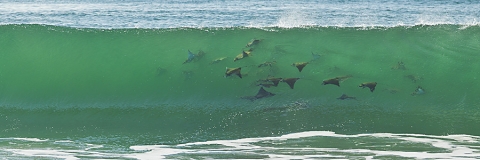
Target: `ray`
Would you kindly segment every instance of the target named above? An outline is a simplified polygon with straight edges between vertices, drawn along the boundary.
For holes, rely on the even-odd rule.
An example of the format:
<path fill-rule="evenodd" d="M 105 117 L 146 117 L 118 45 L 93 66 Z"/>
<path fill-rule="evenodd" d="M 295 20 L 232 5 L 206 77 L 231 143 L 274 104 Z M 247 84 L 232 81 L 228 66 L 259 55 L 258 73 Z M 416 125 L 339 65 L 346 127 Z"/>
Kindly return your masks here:
<path fill-rule="evenodd" d="M 403 61 L 399 61 L 396 65 L 391 68 L 391 69 L 398 70 L 406 70 L 406 69 L 405 65 Z"/>
<path fill-rule="evenodd" d="M 232 75 L 236 75 L 241 78 L 242 78 L 242 76 L 240 72 L 241 72 L 241 67 L 235 68 L 228 68 L 227 66 L 226 70 L 225 77 L 228 77 Z"/>
<path fill-rule="evenodd" d="M 279 83 L 282 79 L 282 78 L 273 77 L 269 77 L 265 79 L 261 79 L 256 82 L 269 82 L 274 83 L 271 85 L 277 87 Z"/>
<path fill-rule="evenodd" d="M 287 84 L 291 87 L 289 88 L 294 89 L 294 85 L 298 79 L 301 79 L 299 78 L 285 78 L 281 80 L 283 81 L 282 82 L 288 83 Z"/>
<path fill-rule="evenodd" d="M 260 64 L 257 66 L 258 68 L 263 67 L 272 67 L 275 63 L 276 65 L 276 61 L 268 62 L 269 61 L 265 62 L 261 64 Z"/>
<path fill-rule="evenodd" d="M 195 56 L 195 54 L 193 54 L 189 49 L 188 52 L 188 56 L 187 60 L 184 61 L 183 64 L 192 62 L 194 60 Z"/>
<path fill-rule="evenodd" d="M 321 58 L 321 54 L 311 52 L 312 58 L 311 62 L 312 61 L 315 61 Z"/>
<path fill-rule="evenodd" d="M 307 62 L 295 62 L 297 63 L 293 63 L 292 66 L 294 66 L 300 71 L 298 72 L 302 72 L 303 68 L 309 63 Z"/>
<path fill-rule="evenodd" d="M 269 88 L 276 85 L 272 84 L 273 83 L 260 83 L 255 86 L 259 86 Z"/>
<path fill-rule="evenodd" d="M 275 95 L 276 94 L 267 91 L 262 87 L 261 87 L 255 96 L 250 96 L 240 97 L 243 99 L 247 99 L 253 101 L 259 99 L 270 97 Z"/>
<path fill-rule="evenodd" d="M 352 97 L 345 94 L 343 94 L 338 98 L 336 99 L 345 100 L 352 99 L 356 100 L 356 97 Z"/>
<path fill-rule="evenodd" d="M 210 62 L 210 64 L 215 64 L 220 62 L 228 58 L 229 57 L 222 57 L 215 59 Z"/>
<path fill-rule="evenodd" d="M 273 86 L 278 86 L 279 82 L 283 79 L 281 78 L 270 77 L 266 79 L 268 80 L 266 81 L 269 81 L 273 83 L 275 85 Z"/>
<path fill-rule="evenodd" d="M 242 51 L 242 53 L 238 55 L 234 58 L 234 62 L 250 56 L 252 51 L 252 49 L 251 49 L 247 51 Z"/>
<path fill-rule="evenodd" d="M 340 79 L 336 77 L 335 78 L 331 78 L 331 79 L 324 80 L 322 84 L 325 85 L 329 84 L 338 85 L 336 86 L 340 87 L 339 82 L 340 84 Z"/>
<path fill-rule="evenodd" d="M 258 44 L 261 40 L 257 39 L 253 39 L 253 40 L 248 43 L 247 43 L 246 47 L 253 47 L 253 46 Z"/>
<path fill-rule="evenodd" d="M 377 84 L 377 82 L 366 82 L 361 84 L 358 86 L 363 88 L 368 87 L 372 93 L 374 91 Z"/>
<path fill-rule="evenodd" d="M 420 86 L 419 85 L 411 95 L 413 96 L 417 95 L 421 95 L 425 93 L 425 90 Z"/>

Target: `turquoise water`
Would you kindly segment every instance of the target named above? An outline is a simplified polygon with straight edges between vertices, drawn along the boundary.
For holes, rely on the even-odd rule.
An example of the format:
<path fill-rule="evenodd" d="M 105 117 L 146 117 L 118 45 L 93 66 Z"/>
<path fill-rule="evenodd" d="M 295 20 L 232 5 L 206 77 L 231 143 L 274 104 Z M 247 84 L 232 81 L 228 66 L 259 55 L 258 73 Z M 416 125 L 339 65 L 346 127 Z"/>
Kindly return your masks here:
<path fill-rule="evenodd" d="M 460 103 L 465 103 L 467 109 L 475 109 L 476 101 L 469 97 L 478 93 L 478 89 L 471 86 L 476 81 L 479 65 L 473 62 L 478 61 L 478 26 L 467 27 L 452 25 L 424 26 L 367 29 L 359 28 L 300 28 L 290 29 L 272 28 L 264 30 L 254 28 L 154 29 L 117 29 L 111 30 L 89 29 L 77 29 L 51 26 L 29 25 L 4 25 L 2 29 L 2 64 L 1 73 L 3 106 L 30 108 L 59 107 L 57 108 L 86 107 L 119 107 L 169 105 L 177 106 L 182 105 L 199 106 L 223 104 L 233 107 L 252 105 L 239 97 L 256 94 L 258 80 L 273 76 L 285 78 L 300 78 L 293 91 L 284 83 L 266 90 L 279 94 L 274 97 L 264 100 L 273 102 L 292 101 L 299 99 L 315 100 L 335 104 L 342 93 L 357 96 L 361 102 L 350 101 L 341 103 L 367 103 L 372 105 L 399 104 L 415 107 L 422 106 L 432 106 L 447 109 Z M 244 46 L 254 38 L 263 39 L 258 45 L 254 46 L 251 56 L 234 62 L 233 58 L 248 48 Z M 341 82 L 341 87 L 321 84 L 323 80 L 346 75 L 353 77 Z M 235 76 L 225 77 L 225 68 L 242 67 L 242 79 Z M 182 64 L 188 57 L 188 49 L 195 53 L 202 51 L 206 55 L 188 63 Z M 365 82 L 377 82 L 378 86 L 372 94 L 366 89 L 359 89 L 358 85 Z M 291 65 L 297 62 L 310 62 L 301 73 Z M 424 87 L 426 94 L 415 96 L 411 95 L 418 86 Z M 257 67 L 264 62 L 275 62 L 272 66 Z M 225 60 L 211 64 L 216 58 L 227 57 Z"/>
<path fill-rule="evenodd" d="M 452 147 L 429 147 L 430 143 L 422 141 L 402 142 L 428 146 L 407 146 L 392 150 L 387 149 L 406 132 L 436 143 L 444 138 L 430 135 L 458 135 L 459 139 L 453 138 L 444 143 L 453 143 L 471 151 L 467 158 L 478 158 L 479 113 L 477 97 L 479 89 L 474 86 L 479 71 L 478 58 L 479 26 L 443 25 L 428 26 L 359 28 L 351 27 L 263 28 L 188 28 L 166 29 L 86 29 L 39 25 L 2 25 L 0 31 L 1 61 L 0 76 L 1 128 L 3 148 L 2 155 L 10 157 L 103 158 L 107 157 L 151 159 L 160 158 L 200 158 L 204 157 L 231 158 L 280 158 L 284 156 L 292 158 L 313 158 L 307 155 L 323 155 L 328 158 L 332 153 L 314 145 L 323 141 L 322 137 L 334 142 L 340 135 L 349 135 L 368 145 L 357 148 L 364 151 L 346 151 L 342 148 L 356 148 L 356 143 L 341 143 L 336 146 L 325 146 L 339 149 L 333 154 L 342 157 L 392 156 L 397 157 L 435 158 L 438 154 L 425 154 L 402 156 L 403 152 L 427 150 L 448 157 L 465 156 L 465 152 L 453 152 Z M 250 101 L 241 97 L 254 96 L 259 90 L 258 81 L 270 76 L 285 78 L 299 78 L 293 90 L 283 81 L 276 87 L 264 88 L 276 96 Z M 228 144 L 248 137 L 265 137 L 254 141 L 274 146 L 260 151 L 231 151 L 223 144 L 216 144 L 214 140 L 226 140 Z M 270 141 L 268 137 L 276 137 L 297 132 L 293 138 L 306 143 L 303 148 L 318 148 L 299 157 L 287 154 L 297 152 L 287 141 L 288 146 L 276 146 L 277 141 Z M 370 148 L 377 143 L 362 140 L 363 135 L 372 138 L 378 135 L 369 133 L 389 133 L 377 142 L 386 147 Z M 323 85 L 321 81 L 340 76 L 349 76 L 339 86 Z M 242 67 L 242 78 L 235 76 L 225 77 L 226 68 Z M 190 150 L 189 143 L 214 141 L 206 147 Z M 378 82 L 374 92 L 357 86 L 365 82 Z M 250 56 L 234 62 L 234 56 L 252 48 Z M 293 66 L 294 62 L 309 62 L 301 72 Z M 188 50 L 195 54 L 205 53 L 184 64 L 189 56 Z M 357 99 L 339 100 L 342 94 L 353 96 Z M 308 131 L 333 131 L 335 136 L 329 136 L 330 132 L 319 132 L 310 136 Z M 250 47 L 245 46 L 254 39 L 260 39 L 259 43 Z M 257 67 L 264 62 L 274 62 L 271 66 Z M 211 63 L 220 57 L 228 57 L 217 63 Z M 471 138 L 467 144 L 463 144 L 465 138 Z M 290 144 L 297 148 L 299 143 Z M 156 151 L 163 154 L 155 156 Z M 416 91 L 419 86 L 424 90 Z M 183 149 L 182 144 L 189 146 Z"/>

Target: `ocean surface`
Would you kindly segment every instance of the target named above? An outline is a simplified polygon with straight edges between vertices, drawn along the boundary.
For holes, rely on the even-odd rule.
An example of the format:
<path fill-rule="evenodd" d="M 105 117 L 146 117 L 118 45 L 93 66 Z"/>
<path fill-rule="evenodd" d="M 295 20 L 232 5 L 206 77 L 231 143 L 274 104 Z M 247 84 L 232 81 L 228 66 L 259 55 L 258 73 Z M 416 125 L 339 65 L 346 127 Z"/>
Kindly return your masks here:
<path fill-rule="evenodd" d="M 480 27 L 480 1 L 446 1 L 308 0 L 288 1 L 284 0 L 256 1 L 171 0 L 161 1 L 135 0 L 112 1 L 108 0 L 90 0 L 28 1 L 0 0 L 0 158 L 5 159 L 480 159 L 480 88 L 477 84 L 480 78 Z"/>

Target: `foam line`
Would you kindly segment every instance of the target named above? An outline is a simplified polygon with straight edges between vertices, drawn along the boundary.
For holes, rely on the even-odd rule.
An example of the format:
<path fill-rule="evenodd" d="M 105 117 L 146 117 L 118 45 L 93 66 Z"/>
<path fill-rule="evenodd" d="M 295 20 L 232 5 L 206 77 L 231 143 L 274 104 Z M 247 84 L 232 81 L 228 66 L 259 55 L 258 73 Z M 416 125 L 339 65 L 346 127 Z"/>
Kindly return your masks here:
<path fill-rule="evenodd" d="M 144 153 L 140 153 L 134 156 L 136 158 L 154 158 L 151 156 L 156 156 L 161 155 L 163 158 L 169 155 L 194 155 L 200 153 L 213 156 L 223 154 L 235 153 L 236 154 L 256 154 L 265 155 L 272 159 L 304 159 L 327 158 L 337 158 L 360 157 L 368 159 L 373 159 L 378 156 L 397 157 L 402 157 L 420 159 L 475 159 L 479 157 L 480 153 L 478 148 L 454 143 L 458 142 L 474 143 L 478 144 L 480 139 L 478 136 L 464 135 L 451 135 L 443 136 L 416 134 L 404 134 L 382 133 L 363 134 L 351 135 L 338 134 L 328 131 L 306 131 L 308 132 L 293 133 L 275 137 L 244 138 L 233 140 L 216 140 L 212 141 L 188 143 L 171 146 L 132 146 L 131 149 L 139 151 L 144 150 L 150 150 Z M 444 149 L 447 151 L 441 153 L 420 151 L 421 152 L 394 150 L 377 150 L 367 147 L 355 149 L 343 149 L 331 147 L 321 148 L 307 147 L 288 147 L 288 144 L 285 144 L 286 140 L 295 139 L 303 139 L 311 137 L 349 138 L 349 140 L 354 141 L 358 138 L 372 137 L 375 138 L 386 138 L 394 140 L 400 140 L 401 143 L 424 144 L 430 144 L 433 150 Z M 282 147 L 268 146 L 264 146 L 254 145 L 255 142 L 263 142 L 273 141 L 277 142 L 283 140 Z M 202 149 L 201 145 L 219 145 L 225 147 L 211 149 L 207 148 Z M 384 147 L 393 147 L 387 141 Z M 281 152 L 294 153 L 298 153 L 298 155 L 286 154 Z M 368 146 L 368 143 L 362 145 Z M 301 154 L 304 152 L 309 154 Z M 372 153 L 376 156 L 371 156 Z"/>

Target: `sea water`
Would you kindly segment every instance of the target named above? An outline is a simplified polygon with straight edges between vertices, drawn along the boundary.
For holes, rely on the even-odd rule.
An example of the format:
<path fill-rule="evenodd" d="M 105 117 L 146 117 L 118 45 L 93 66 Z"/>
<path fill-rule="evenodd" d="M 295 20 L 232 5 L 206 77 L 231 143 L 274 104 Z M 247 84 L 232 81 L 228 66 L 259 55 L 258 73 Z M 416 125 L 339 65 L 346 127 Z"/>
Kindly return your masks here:
<path fill-rule="evenodd" d="M 477 22 L 480 15 L 476 10 L 480 3 L 473 1 L 266 1 L 158 1 L 0 1 L 0 156 L 11 159 L 269 159 L 480 159 L 480 114 L 478 97 L 480 89 L 476 84 L 479 75 L 480 29 Z M 292 90 L 286 82 L 264 89 L 276 95 L 251 101 L 244 97 L 257 95 L 261 80 L 271 77 L 299 78 Z M 242 78 L 235 75 L 226 76 L 226 68 L 241 67 Z M 322 81 L 337 77 L 349 77 L 340 81 L 340 86 L 330 84 L 324 85 Z M 364 82 L 377 82 L 374 90 L 358 87 Z M 309 62 L 300 73 L 292 63 Z M 234 62 L 235 57 L 251 50 L 251 55 Z M 343 94 L 356 98 L 343 100 L 337 99 Z M 198 54 L 192 61 L 188 61 L 189 53 Z M 260 40 L 257 45 L 246 45 L 254 39 Z"/>

